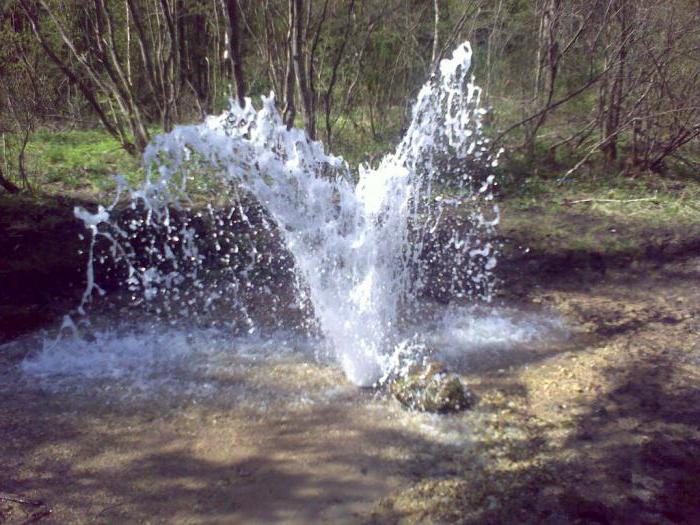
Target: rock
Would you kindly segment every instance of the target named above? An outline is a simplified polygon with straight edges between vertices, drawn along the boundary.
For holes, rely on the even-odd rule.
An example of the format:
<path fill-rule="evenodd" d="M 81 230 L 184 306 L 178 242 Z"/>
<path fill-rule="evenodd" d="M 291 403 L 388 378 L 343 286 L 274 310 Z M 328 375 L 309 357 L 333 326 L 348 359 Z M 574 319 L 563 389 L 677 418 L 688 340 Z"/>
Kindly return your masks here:
<path fill-rule="evenodd" d="M 474 404 L 474 396 L 464 385 L 458 375 L 448 372 L 442 363 L 431 362 L 426 365 L 413 367 L 406 375 L 395 378 L 390 384 L 390 392 L 400 403 L 409 408 L 421 411 L 436 413 L 452 413 L 468 409 Z"/>

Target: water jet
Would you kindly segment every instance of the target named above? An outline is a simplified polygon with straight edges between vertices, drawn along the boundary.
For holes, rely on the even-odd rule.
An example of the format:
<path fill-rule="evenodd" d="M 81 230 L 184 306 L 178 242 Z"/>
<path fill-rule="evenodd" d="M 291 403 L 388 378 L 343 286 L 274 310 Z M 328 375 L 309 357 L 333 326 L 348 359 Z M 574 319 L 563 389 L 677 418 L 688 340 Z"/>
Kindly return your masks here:
<path fill-rule="evenodd" d="M 493 297 L 498 250 L 494 235 L 500 213 L 493 199 L 495 157 L 481 131 L 480 89 L 472 83 L 470 45 L 465 43 L 457 47 L 419 91 L 409 127 L 397 147 L 374 167 L 361 165 L 354 171 L 343 159 L 326 152 L 320 142 L 309 140 L 304 130 L 284 126 L 272 94 L 262 97 L 258 109 L 249 98 L 243 107 L 232 101 L 230 109 L 199 124 L 178 126 L 172 132 L 156 137 L 144 152 L 145 182 L 134 188 L 118 177 L 118 189 L 112 203 L 92 212 L 78 207 L 75 212 L 88 229 L 89 255 L 86 290 L 79 308 L 68 325 L 77 327 L 78 341 L 52 343 L 24 364 L 25 371 L 48 377 L 52 362 L 67 374 L 70 362 L 90 376 L 104 377 L 96 358 L 76 365 L 81 353 L 118 353 L 119 345 L 128 340 L 135 349 L 102 364 L 132 369 L 142 344 L 151 366 L 164 368 L 167 360 L 196 362 L 215 353 L 206 340 L 242 342 L 247 337 L 262 341 L 282 337 L 296 347 L 313 347 L 314 359 L 339 365 L 350 382 L 360 386 L 379 385 L 425 359 L 426 340 L 439 334 L 447 311 L 441 302 L 488 303 Z M 106 294 L 101 279 L 107 270 L 119 287 L 119 294 Z M 95 303 L 119 304 L 118 314 L 95 315 Z M 102 348 L 98 349 L 79 334 L 87 325 Z M 169 341 L 161 353 L 147 341 L 151 336 Z"/>

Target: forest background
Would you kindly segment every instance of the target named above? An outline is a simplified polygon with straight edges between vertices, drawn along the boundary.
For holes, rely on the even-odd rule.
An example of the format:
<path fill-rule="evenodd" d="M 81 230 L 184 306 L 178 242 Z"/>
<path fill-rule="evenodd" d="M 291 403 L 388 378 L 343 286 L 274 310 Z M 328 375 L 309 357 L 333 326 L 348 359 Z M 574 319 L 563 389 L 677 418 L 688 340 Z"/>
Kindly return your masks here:
<path fill-rule="evenodd" d="M 116 170 L 138 178 L 138 158 L 153 135 L 226 108 L 230 97 L 241 100 L 274 91 L 286 123 L 304 126 L 310 137 L 323 140 L 327 148 L 352 162 L 376 160 L 395 143 L 410 119 L 410 107 L 422 83 L 456 44 L 468 39 L 474 48 L 473 74 L 482 91 L 485 130 L 494 149 L 505 148 L 502 165 L 503 178 L 516 186 L 532 175 L 564 181 L 571 177 L 605 179 L 606 174 L 697 175 L 700 157 L 700 3 L 691 0 L 51 0 L 5 0 L 0 3 L 0 184 L 9 194 L 23 189 L 59 192 L 104 189 Z"/>

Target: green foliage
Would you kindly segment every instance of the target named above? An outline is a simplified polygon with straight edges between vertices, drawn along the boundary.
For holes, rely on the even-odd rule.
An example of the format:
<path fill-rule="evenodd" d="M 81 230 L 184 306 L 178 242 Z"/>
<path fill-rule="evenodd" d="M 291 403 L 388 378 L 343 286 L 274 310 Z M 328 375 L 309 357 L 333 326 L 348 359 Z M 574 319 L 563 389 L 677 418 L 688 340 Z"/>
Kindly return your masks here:
<path fill-rule="evenodd" d="M 604 9 L 606 0 L 575 0 L 555 3 L 520 0 L 440 0 L 439 40 L 445 54 L 459 41 L 470 40 L 474 51 L 472 66 L 476 84 L 484 88 L 482 104 L 491 107 L 485 132 L 507 150 L 500 165 L 504 191 L 518 191 L 531 176 L 555 180 L 574 167 L 577 175 L 598 180 L 622 171 L 697 172 L 700 148 L 697 136 L 676 147 L 673 140 L 698 130 L 697 77 L 698 13 L 691 1 L 614 0 L 619 9 Z M 231 81 L 231 62 L 226 48 L 228 21 L 219 1 L 135 0 L 132 5 L 147 25 L 143 42 L 124 0 L 105 0 L 101 18 L 96 4 L 50 0 L 31 2 L 9 0 L 0 12 L 0 127 L 6 137 L 5 172 L 18 181 L 19 133 L 60 127 L 97 126 L 100 107 L 123 141 L 143 148 L 145 137 L 131 119 L 150 127 L 199 120 L 203 113 L 216 113 L 227 107 Z M 373 160 L 393 148 L 407 122 L 410 104 L 430 73 L 434 31 L 434 3 L 409 0 L 371 0 L 312 2 L 304 0 L 303 61 L 310 80 L 318 136 L 352 164 Z M 134 178 L 139 172 L 108 136 L 98 132 L 39 131 L 27 150 L 26 170 L 35 185 L 51 184 L 73 190 L 100 191 L 110 185 L 109 174 L 119 170 Z M 276 90 L 279 109 L 285 108 L 289 0 L 269 0 L 265 2 L 242 2 L 241 58 L 249 94 L 256 104 L 258 94 Z M 70 79 L 40 45 L 29 22 L 33 15 L 45 42 L 76 75 Z M 597 76 L 590 86 L 538 118 L 526 120 L 553 102 L 575 92 Z M 154 60 L 157 78 L 168 80 L 154 88 L 142 50 Z M 624 71 L 623 99 L 611 101 L 613 82 Z M 611 122 L 616 143 L 611 155 L 597 144 L 611 131 Z M 556 25 L 546 30 L 545 5 L 557 10 Z M 552 94 L 547 91 L 548 60 L 556 60 Z M 126 88 L 112 89 L 119 77 L 116 67 L 129 77 Z M 168 34 L 166 10 L 170 10 L 178 30 Z M 623 24 L 633 24 L 632 38 L 622 39 Z M 71 52 L 58 28 L 63 28 L 77 52 Z M 299 88 L 291 96 L 301 112 Z M 557 45 L 545 50 L 550 32 Z M 614 63 L 626 52 L 622 70 Z M 89 84 L 88 93 L 79 89 L 79 83 Z M 75 136 L 74 144 L 56 143 Z M 111 21 L 111 33 L 99 22 Z M 635 121 L 645 129 L 632 132 Z M 663 154 L 669 144 L 674 155 Z M 31 16 L 21 8 L 30 5 Z"/>
<path fill-rule="evenodd" d="M 574 178 L 565 183 L 558 183 L 556 179 L 533 176 L 523 178 L 519 187 L 512 187 L 511 192 L 500 199 L 501 213 L 500 235 L 506 238 L 517 237 L 521 246 L 505 246 L 504 251 L 521 253 L 524 247 L 534 252 L 560 256 L 564 258 L 600 254 L 613 258 L 620 257 L 628 260 L 645 255 L 645 250 L 666 247 L 670 250 L 679 249 L 700 236 L 700 181 L 691 179 L 664 178 L 647 175 L 635 178 L 618 175 L 591 174 L 584 177 Z"/>
<path fill-rule="evenodd" d="M 339 116 L 335 127 L 336 133 L 332 153 L 343 156 L 352 167 L 367 162 L 372 163 L 393 149 L 399 136 L 403 113 L 403 108 L 395 107 L 386 111 L 382 118 L 381 134 L 373 134 L 369 116 L 359 111 L 355 111 L 344 116 Z"/>
<path fill-rule="evenodd" d="M 34 185 L 48 192 L 74 191 L 78 190 L 91 193 L 106 191 L 114 186 L 112 175 L 119 174 L 134 183 L 142 177 L 142 172 L 137 161 L 123 150 L 114 138 L 101 130 L 79 131 L 59 131 L 41 130 L 36 133 L 27 148 L 28 166 Z"/>

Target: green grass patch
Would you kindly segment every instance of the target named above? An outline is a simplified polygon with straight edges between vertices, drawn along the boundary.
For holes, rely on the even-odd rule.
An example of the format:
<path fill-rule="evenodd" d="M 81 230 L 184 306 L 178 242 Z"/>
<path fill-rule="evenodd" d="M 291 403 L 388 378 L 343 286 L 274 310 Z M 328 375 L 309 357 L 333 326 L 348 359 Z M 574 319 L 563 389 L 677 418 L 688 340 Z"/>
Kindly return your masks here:
<path fill-rule="evenodd" d="M 584 250 L 628 250 L 648 232 L 660 232 L 666 235 L 682 236 L 685 230 L 690 236 L 700 232 L 700 178 L 669 174 L 663 177 L 647 174 L 634 177 L 590 171 L 576 173 L 565 181 L 561 180 L 562 171 L 542 166 L 529 165 L 510 158 L 503 158 L 498 175 L 497 197 L 503 208 L 502 229 L 504 234 L 521 232 L 525 241 L 546 249 L 570 248 Z M 52 195 L 70 195 L 91 200 L 103 200 L 114 186 L 113 174 L 121 174 L 132 184 L 137 184 L 143 177 L 139 159 L 130 157 L 111 136 L 101 130 L 79 131 L 55 131 L 41 130 L 34 134 L 27 150 L 27 166 L 33 186 L 41 193 Z M 354 121 L 339 119 L 333 151 L 344 155 L 353 166 L 359 161 L 366 161 L 375 153 L 377 158 L 392 148 L 390 138 L 373 138 L 358 114 Z M 214 189 L 220 193 L 224 190 L 199 176 L 189 187 L 195 192 L 210 195 Z"/>
<path fill-rule="evenodd" d="M 123 176 L 131 182 L 136 182 L 142 178 L 142 172 L 139 160 L 130 156 L 122 149 L 117 141 L 105 132 L 100 130 L 78 131 L 62 131 L 40 130 L 33 135 L 27 149 L 27 167 L 32 185 L 43 192 L 56 193 L 78 191 L 90 194 L 98 194 L 109 190 L 114 187 L 113 175 L 118 174 Z"/>
<path fill-rule="evenodd" d="M 681 244 L 700 236 L 700 180 L 646 175 L 633 178 L 622 175 L 600 175 L 574 179 L 561 183 L 556 178 L 530 177 L 523 179 L 520 187 L 511 187 L 511 193 L 502 192 L 499 197 L 502 210 L 501 232 L 505 237 L 516 238 L 525 246 L 551 253 L 569 250 L 600 253 L 637 255 L 649 245 Z"/>
<path fill-rule="evenodd" d="M 376 163 L 382 156 L 393 151 L 400 137 L 400 130 L 403 108 L 399 107 L 386 108 L 382 116 L 381 122 L 377 123 L 376 135 L 372 134 L 369 117 L 360 111 L 355 111 L 351 114 L 338 117 L 334 125 L 333 145 L 330 152 L 336 155 L 341 155 L 349 164 L 353 168 L 364 162 Z M 323 132 L 318 135 L 323 138 Z"/>
<path fill-rule="evenodd" d="M 107 193 L 115 187 L 113 175 L 122 175 L 132 184 L 137 184 L 144 179 L 140 159 L 127 154 L 113 137 L 101 129 L 89 130 L 72 130 L 68 131 L 40 130 L 32 134 L 26 152 L 26 167 L 32 187 L 40 192 L 51 194 L 79 194 L 83 196 L 98 196 Z M 353 168 L 360 162 L 376 159 L 393 149 L 392 138 L 375 138 L 368 132 L 369 126 L 365 121 L 361 129 L 341 118 L 336 124 L 332 153 L 342 155 Z M 150 129 L 152 136 L 156 136 L 160 130 Z M 15 160 L 12 151 L 7 152 L 11 161 Z M 319 135 L 323 137 L 323 130 L 319 129 Z M 396 125 L 399 117 L 395 115 Z"/>
<path fill-rule="evenodd" d="M 627 220 L 641 220 L 660 223 L 679 222 L 700 222 L 700 180 L 665 178 L 648 175 L 641 177 L 632 177 L 616 174 L 585 177 L 564 181 L 555 178 L 533 177 L 524 178 L 519 186 L 509 187 L 510 192 L 503 192 L 500 197 L 516 209 L 528 209 L 533 206 L 545 207 L 548 211 L 557 212 L 564 208 L 586 209 L 592 214 Z"/>

